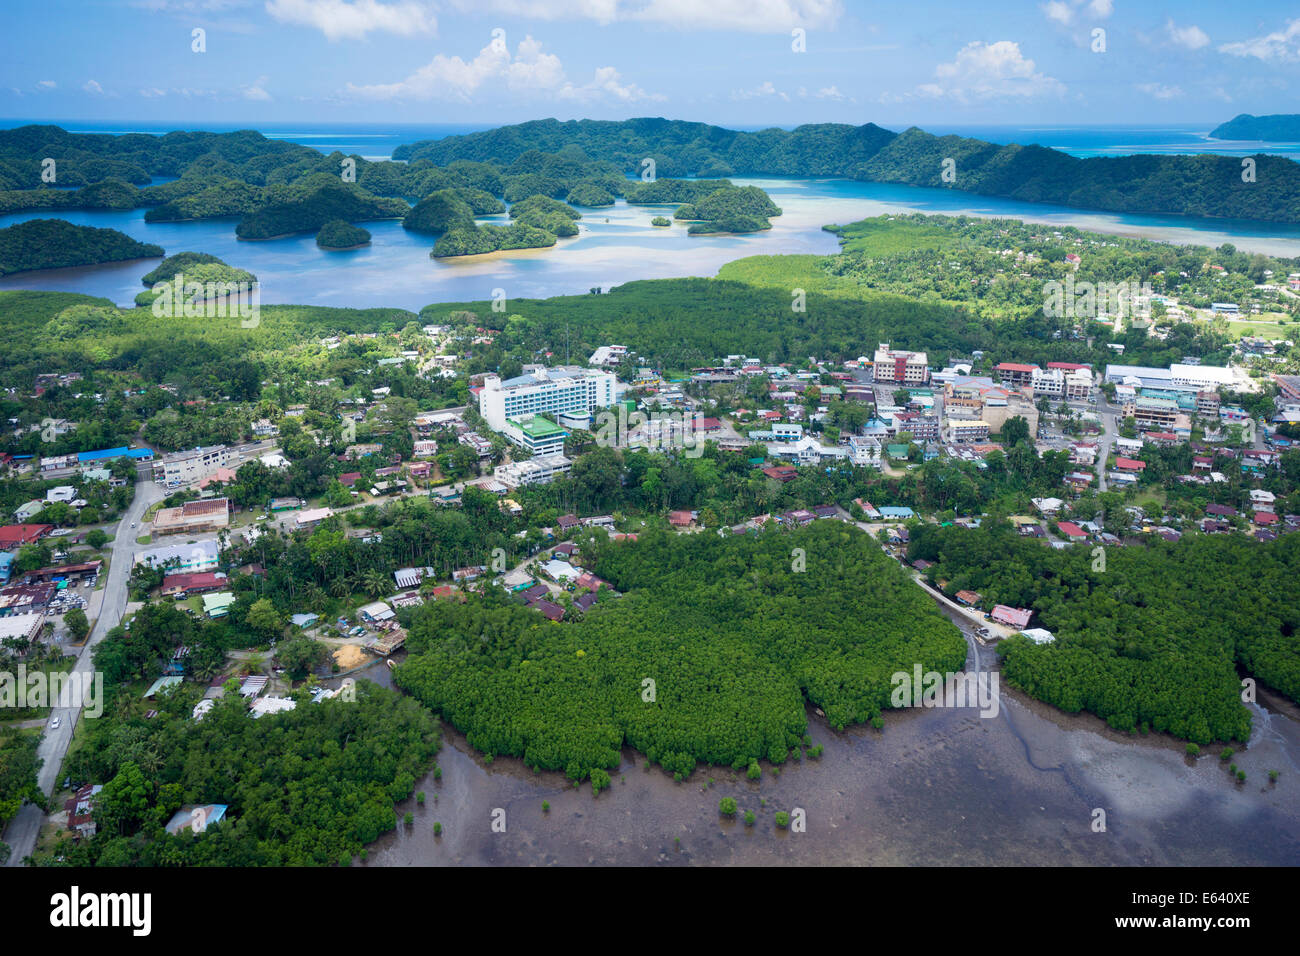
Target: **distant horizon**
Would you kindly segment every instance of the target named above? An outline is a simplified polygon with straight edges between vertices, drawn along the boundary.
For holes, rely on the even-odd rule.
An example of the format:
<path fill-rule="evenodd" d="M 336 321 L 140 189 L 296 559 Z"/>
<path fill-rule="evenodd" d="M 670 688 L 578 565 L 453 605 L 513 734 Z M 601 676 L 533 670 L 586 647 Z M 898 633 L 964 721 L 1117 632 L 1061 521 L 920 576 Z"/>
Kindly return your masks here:
<path fill-rule="evenodd" d="M 272 125 L 337 127 L 424 128 L 435 127 L 493 129 L 552 119 L 562 122 L 586 121 L 609 122 L 625 122 L 638 119 L 653 119 L 697 123 L 741 131 L 753 131 L 772 128 L 791 130 L 800 126 L 825 124 L 853 126 L 875 125 L 881 128 L 900 131 L 913 126 L 923 129 L 933 126 L 940 127 L 1058 131 L 1081 130 L 1174 130 L 1205 127 L 1208 131 L 1242 114 L 1235 113 L 1221 118 L 1142 122 L 1051 123 L 1040 121 L 1022 123 L 1008 122 L 956 122 L 945 120 L 919 120 L 906 123 L 886 123 L 868 119 L 858 122 L 846 120 L 812 120 L 796 122 L 759 124 L 721 120 L 706 120 L 670 115 L 635 114 L 619 118 L 581 116 L 565 118 L 539 115 L 528 118 L 487 123 L 449 120 L 344 120 L 288 118 L 259 119 L 250 123 L 222 120 L 205 121 L 197 124 L 185 119 L 144 119 L 140 117 L 0 117 L 0 128 L 10 129 L 30 125 L 54 125 L 66 128 L 65 124 L 76 123 L 91 126 L 112 126 L 128 124 L 184 130 L 209 130 L 219 126 L 221 130 L 260 129 Z"/>

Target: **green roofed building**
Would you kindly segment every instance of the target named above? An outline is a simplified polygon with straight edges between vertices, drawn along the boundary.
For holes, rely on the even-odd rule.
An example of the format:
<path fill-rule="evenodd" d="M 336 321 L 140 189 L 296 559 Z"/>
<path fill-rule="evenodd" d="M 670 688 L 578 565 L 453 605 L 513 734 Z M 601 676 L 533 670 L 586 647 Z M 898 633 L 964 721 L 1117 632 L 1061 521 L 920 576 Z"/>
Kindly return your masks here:
<path fill-rule="evenodd" d="M 563 428 L 546 418 L 536 415 L 524 418 L 507 420 L 504 433 L 510 441 L 537 456 L 560 454 L 564 451 L 564 441 L 569 435 Z"/>
<path fill-rule="evenodd" d="M 209 618 L 216 618 L 226 615 L 235 599 L 233 592 L 206 593 L 202 596 L 204 612 Z"/>
<path fill-rule="evenodd" d="M 907 459 L 909 452 L 909 446 L 905 444 L 890 444 L 886 446 L 886 454 L 892 459 Z"/>

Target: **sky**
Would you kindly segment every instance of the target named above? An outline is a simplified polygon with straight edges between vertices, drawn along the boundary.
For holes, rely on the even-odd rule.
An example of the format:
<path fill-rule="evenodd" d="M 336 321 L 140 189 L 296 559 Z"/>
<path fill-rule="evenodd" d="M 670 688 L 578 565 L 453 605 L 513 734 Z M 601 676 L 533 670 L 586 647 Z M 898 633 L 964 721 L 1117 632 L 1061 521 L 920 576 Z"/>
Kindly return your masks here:
<path fill-rule="evenodd" d="M 749 127 L 817 122 L 877 123 L 890 128 L 951 124 L 1025 125 L 1216 124 L 1240 113 L 1300 113 L 1300 4 L 1278 0 L 1170 2 L 1131 0 L 1048 0 L 1044 2 L 852 2 L 848 0 L 46 0 L 5 4 L 6 33 L 0 43 L 0 118 L 171 122 L 194 129 L 207 123 L 338 122 L 503 124 L 541 117 L 614 119 L 659 116 Z"/>

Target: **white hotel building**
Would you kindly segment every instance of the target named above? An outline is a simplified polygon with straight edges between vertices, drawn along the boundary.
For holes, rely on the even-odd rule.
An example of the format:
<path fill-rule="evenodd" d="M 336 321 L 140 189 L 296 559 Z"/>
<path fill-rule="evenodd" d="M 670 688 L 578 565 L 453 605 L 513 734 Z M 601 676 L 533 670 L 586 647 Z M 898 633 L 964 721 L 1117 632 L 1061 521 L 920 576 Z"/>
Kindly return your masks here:
<path fill-rule="evenodd" d="M 517 420 L 531 415 L 544 414 L 554 419 L 564 413 L 588 414 L 597 409 L 613 405 L 616 399 L 616 378 L 612 372 L 572 366 L 539 369 L 534 372 L 503 381 L 497 376 L 488 376 L 479 395 L 479 412 L 494 430 L 504 431 L 508 419 Z"/>

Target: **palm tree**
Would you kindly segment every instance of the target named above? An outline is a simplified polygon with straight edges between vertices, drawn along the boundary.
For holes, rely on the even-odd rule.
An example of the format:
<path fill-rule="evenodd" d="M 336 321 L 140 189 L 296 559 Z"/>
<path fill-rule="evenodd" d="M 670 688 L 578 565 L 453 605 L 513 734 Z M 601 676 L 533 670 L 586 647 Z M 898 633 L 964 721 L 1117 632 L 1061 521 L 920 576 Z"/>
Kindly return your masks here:
<path fill-rule="evenodd" d="M 369 569 L 362 575 L 362 586 L 364 591 L 371 596 L 377 598 L 390 589 L 388 575 L 377 569 Z"/>

